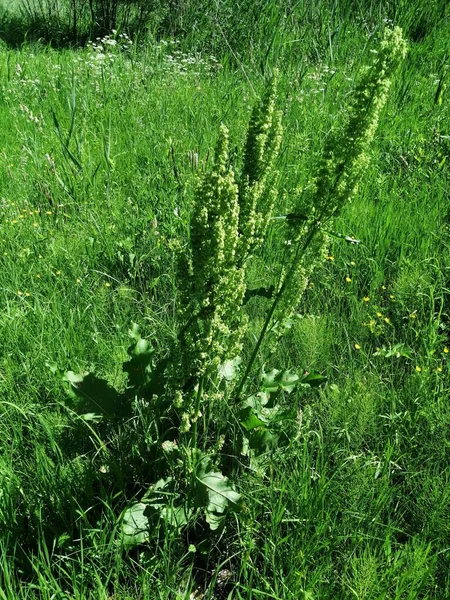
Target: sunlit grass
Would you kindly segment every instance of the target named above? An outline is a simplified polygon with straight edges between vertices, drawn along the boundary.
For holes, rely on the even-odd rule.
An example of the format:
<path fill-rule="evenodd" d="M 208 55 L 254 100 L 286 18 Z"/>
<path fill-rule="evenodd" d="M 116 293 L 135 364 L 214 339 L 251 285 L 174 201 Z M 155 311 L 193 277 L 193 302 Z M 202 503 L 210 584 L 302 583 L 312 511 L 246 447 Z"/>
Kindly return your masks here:
<path fill-rule="evenodd" d="M 315 273 L 291 330 L 269 365 L 327 374 L 329 383 L 321 390 L 300 392 L 297 432 L 289 447 L 275 452 L 265 481 L 249 472 L 241 485 L 246 507 L 239 527 L 231 526 L 214 547 L 189 548 L 192 540 L 163 535 L 156 546 L 126 555 L 116 543 L 119 513 L 140 493 L 138 482 L 147 478 L 139 458 L 146 446 L 135 420 L 118 431 L 92 427 L 62 407 L 64 370 L 95 371 L 120 388 L 125 377 L 118 367 L 126 356 L 129 326 L 136 321 L 156 342 L 161 356 L 174 333 L 174 252 L 186 233 L 196 175 L 208 166 L 219 123 L 225 122 L 236 147 L 240 146 L 249 112 L 265 81 L 255 63 L 238 67 L 167 44 L 150 43 L 101 52 L 95 49 L 53 51 L 45 48 L 0 49 L 0 212 L 0 441 L 0 598 L 186 598 L 199 585 L 212 598 L 212 580 L 223 567 L 233 574 L 227 592 L 234 598 L 449 598 L 450 592 L 448 549 L 450 506 L 450 479 L 448 447 L 450 358 L 449 317 L 449 102 L 435 97 L 439 79 L 448 67 L 449 40 L 445 23 L 435 23 L 426 39 L 414 41 L 377 133 L 371 164 L 358 196 L 336 223 L 336 232 L 360 241 L 359 245 L 332 237 L 329 253 Z M 300 61 L 286 54 L 280 82 L 286 136 L 279 163 L 285 194 L 278 212 L 285 214 L 295 189 L 307 187 L 317 155 L 353 82 L 357 66 L 372 46 L 353 41 L 366 39 L 366 31 L 349 22 L 332 38 L 311 35 L 311 52 Z M 262 286 L 281 257 L 269 253 L 251 275 Z M 151 417 L 143 412 L 142 421 L 150 431 Z M 255 312 L 256 325 L 265 316 Z"/>

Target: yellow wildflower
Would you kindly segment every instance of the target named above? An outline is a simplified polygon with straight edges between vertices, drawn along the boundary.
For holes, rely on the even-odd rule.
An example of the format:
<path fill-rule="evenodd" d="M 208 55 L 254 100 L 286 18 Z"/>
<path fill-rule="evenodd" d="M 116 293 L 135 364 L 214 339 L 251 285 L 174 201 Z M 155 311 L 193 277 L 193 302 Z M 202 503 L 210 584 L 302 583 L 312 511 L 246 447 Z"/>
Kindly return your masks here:
<path fill-rule="evenodd" d="M 421 371 L 422 373 L 422 369 L 421 367 L 416 365 L 415 368 L 416 372 L 420 373 Z"/>
<path fill-rule="evenodd" d="M 362 347 L 358 344 L 356 343 L 355 342 L 354 347 L 356 350 L 360 350 L 361 348 Z"/>
<path fill-rule="evenodd" d="M 349 283 L 353 280 L 348 276 L 346 276 L 345 280 L 348 284 Z"/>

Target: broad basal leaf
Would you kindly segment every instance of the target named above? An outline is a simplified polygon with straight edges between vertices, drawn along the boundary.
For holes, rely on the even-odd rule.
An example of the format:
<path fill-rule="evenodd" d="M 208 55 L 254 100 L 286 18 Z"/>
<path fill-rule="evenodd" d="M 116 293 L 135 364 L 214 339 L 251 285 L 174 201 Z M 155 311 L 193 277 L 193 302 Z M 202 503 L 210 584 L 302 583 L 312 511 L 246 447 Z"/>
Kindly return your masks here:
<path fill-rule="evenodd" d="M 141 503 L 136 503 L 125 511 L 122 522 L 122 539 L 125 547 L 132 547 L 146 542 L 149 538 L 149 523 L 148 518 L 145 513 L 148 505 Z"/>
<path fill-rule="evenodd" d="M 221 523 L 221 518 L 227 509 L 237 509 L 241 497 L 239 493 L 234 490 L 228 479 L 219 471 L 213 471 L 211 460 L 206 455 L 197 465 L 195 474 L 196 482 L 196 490 L 195 503 L 198 508 L 204 507 L 206 511 L 206 516 L 211 529 L 217 529 Z"/>

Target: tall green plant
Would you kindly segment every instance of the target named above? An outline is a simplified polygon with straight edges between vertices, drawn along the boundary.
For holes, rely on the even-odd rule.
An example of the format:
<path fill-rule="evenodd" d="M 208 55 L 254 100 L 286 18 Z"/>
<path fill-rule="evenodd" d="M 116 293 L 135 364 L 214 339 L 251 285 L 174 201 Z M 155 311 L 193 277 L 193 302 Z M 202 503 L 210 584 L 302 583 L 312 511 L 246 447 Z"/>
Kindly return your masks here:
<path fill-rule="evenodd" d="M 134 340 L 124 370 L 128 376 L 128 388 L 121 394 L 93 375 L 68 375 L 74 407 L 87 413 L 89 409 L 118 419 L 130 414 L 134 400 L 145 399 L 155 420 L 153 451 L 155 480 L 141 501 L 124 514 L 124 533 L 127 544 L 140 543 L 157 531 L 162 519 L 167 527 L 180 528 L 202 514 L 213 529 L 222 525 L 228 510 L 238 510 L 240 497 L 221 469 L 221 450 L 225 444 L 252 459 L 278 444 L 283 420 L 291 414 L 284 410 L 282 398 L 299 383 L 317 386 L 324 378 L 312 375 L 301 378 L 295 373 L 275 369 L 253 377 L 259 353 L 266 340 L 276 341 L 299 303 L 312 269 L 326 247 L 330 222 L 353 197 L 369 159 L 369 150 L 395 69 L 405 54 L 406 48 L 400 29 L 387 30 L 371 65 L 365 69 L 351 101 L 344 126 L 333 131 L 326 144 L 309 197 L 299 197 L 294 212 L 286 216 L 286 239 L 290 249 L 277 288 L 270 294 L 271 302 L 259 335 L 246 363 L 241 363 L 241 352 L 248 320 L 245 304 L 248 297 L 261 295 L 261 290 L 246 290 L 246 276 L 250 258 L 264 243 L 277 198 L 277 173 L 275 165 L 281 142 L 281 113 L 276 110 L 276 74 L 252 114 L 243 151 L 243 167 L 238 183 L 230 163 L 228 148 L 228 129 L 221 125 L 213 169 L 200 180 L 195 194 L 188 244 L 178 260 L 178 280 L 180 329 L 169 356 L 156 363 L 151 345 L 133 329 Z M 224 407 L 233 414 L 225 417 Z M 239 428 L 229 426 L 232 420 Z"/>

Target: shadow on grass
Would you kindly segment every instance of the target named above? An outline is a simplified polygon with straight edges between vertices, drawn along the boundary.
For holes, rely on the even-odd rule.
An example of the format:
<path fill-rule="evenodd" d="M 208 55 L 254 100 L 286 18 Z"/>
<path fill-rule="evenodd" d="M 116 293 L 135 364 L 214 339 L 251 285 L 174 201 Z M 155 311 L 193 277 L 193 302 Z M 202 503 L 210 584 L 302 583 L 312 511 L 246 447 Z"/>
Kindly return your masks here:
<path fill-rule="evenodd" d="M 88 40 L 94 36 L 98 35 L 97 31 L 84 32 L 78 31 L 74 31 L 71 27 L 60 22 L 52 21 L 43 17 L 30 20 L 19 14 L 11 14 L 4 10 L 0 11 L 0 45 L 5 45 L 10 48 L 15 49 L 22 47 L 25 44 L 38 44 L 58 48 L 76 47 L 85 45 Z"/>

